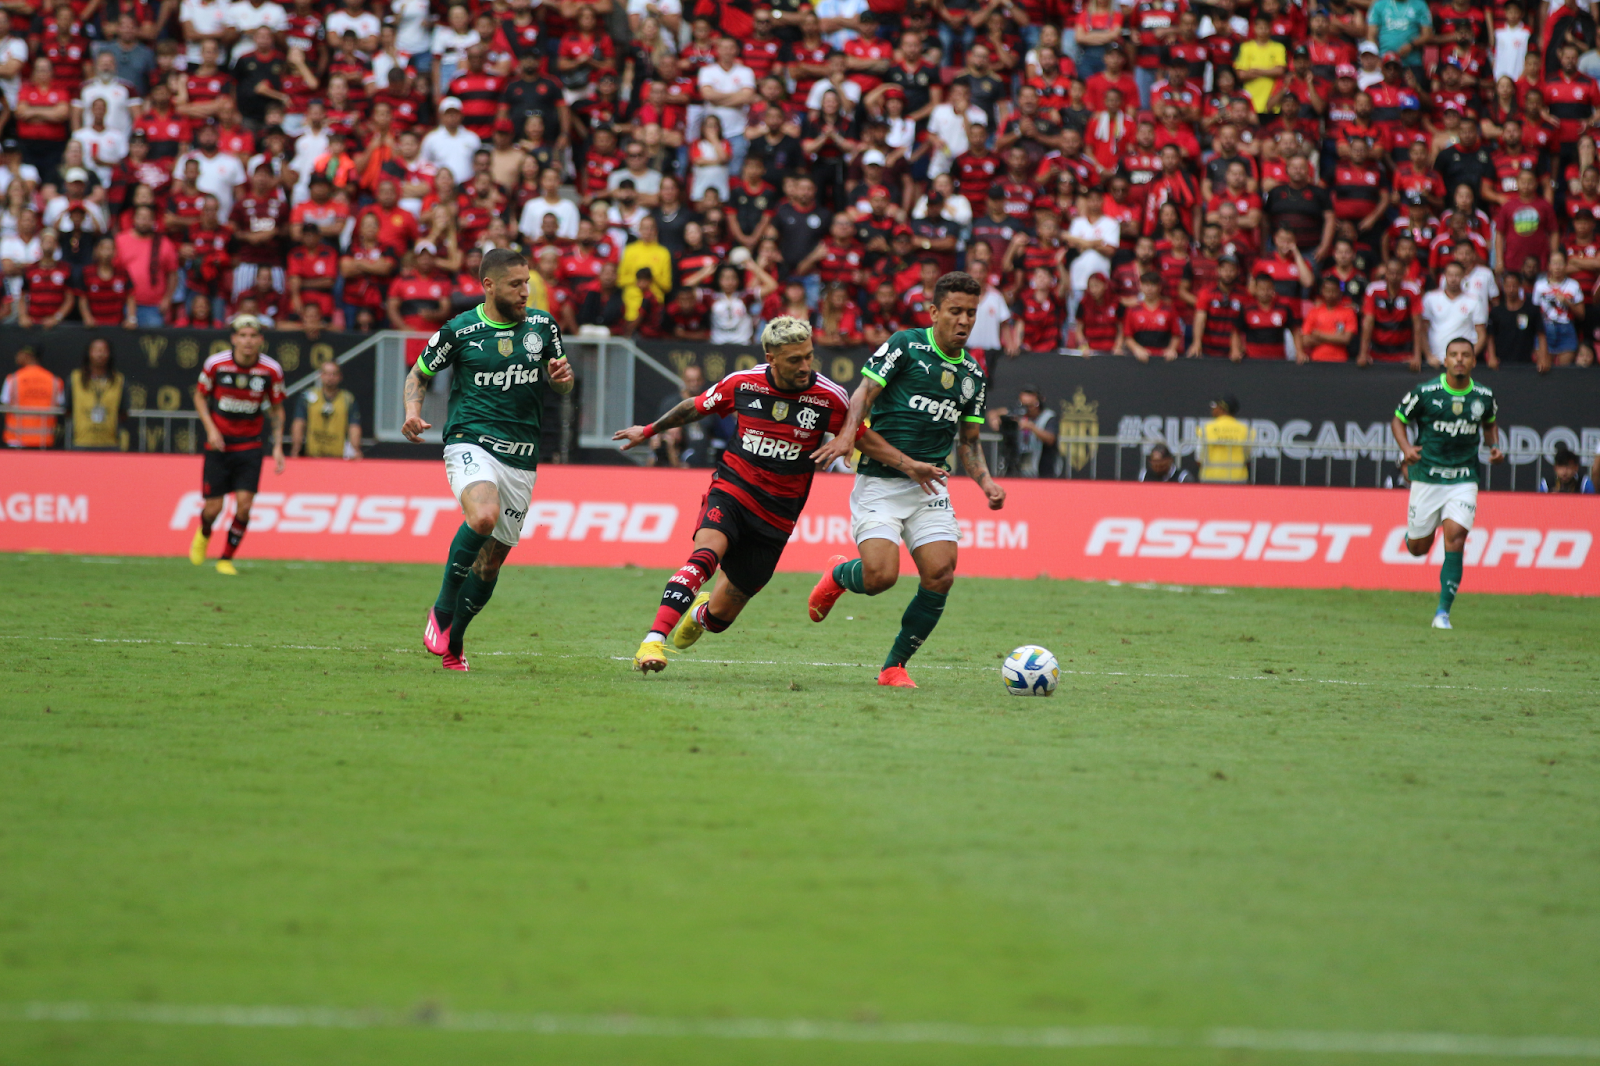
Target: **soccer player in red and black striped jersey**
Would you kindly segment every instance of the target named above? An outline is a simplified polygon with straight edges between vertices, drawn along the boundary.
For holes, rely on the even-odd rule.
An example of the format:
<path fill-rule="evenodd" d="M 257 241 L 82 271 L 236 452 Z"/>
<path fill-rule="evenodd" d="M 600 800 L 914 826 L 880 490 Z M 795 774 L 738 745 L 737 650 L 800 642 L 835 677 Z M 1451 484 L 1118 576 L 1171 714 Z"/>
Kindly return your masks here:
<path fill-rule="evenodd" d="M 223 509 L 223 497 L 231 492 L 235 499 L 235 515 L 227 535 L 227 543 L 216 567 L 218 574 L 237 575 L 232 560 L 246 530 L 258 485 L 263 458 L 261 437 L 264 421 L 271 419 L 275 474 L 282 474 L 285 467 L 283 443 L 285 393 L 283 371 L 276 361 L 262 354 L 264 335 L 260 321 L 252 315 L 239 315 L 231 323 L 232 350 L 214 354 L 205 361 L 194 393 L 195 407 L 206 436 L 202 484 L 203 510 L 189 553 L 190 562 L 202 566 L 213 524 Z"/>
<path fill-rule="evenodd" d="M 1422 301 L 1421 283 L 1406 280 L 1404 263 L 1392 256 L 1385 262 L 1383 277 L 1370 283 L 1364 299 L 1362 331 L 1357 363 L 1364 366 L 1376 362 L 1408 362 L 1414 370 L 1421 370 L 1420 324 L 1419 317 Z"/>
<path fill-rule="evenodd" d="M 763 330 L 762 343 L 768 362 L 746 371 L 732 373 L 697 396 L 686 399 L 654 423 L 618 431 L 613 439 L 624 441 L 623 451 L 639 445 L 655 434 L 711 416 L 736 416 L 736 430 L 718 465 L 703 501 L 694 535 L 694 551 L 667 584 L 653 622 L 634 660 L 636 669 L 648 674 L 666 668 L 665 643 L 670 636 L 675 649 L 687 649 L 705 632 L 726 631 L 745 606 L 769 581 L 808 497 L 816 467 L 811 457 L 827 433 L 837 433 L 845 423 L 850 398 L 842 387 L 813 371 L 814 350 L 811 327 L 799 319 L 779 316 Z M 724 578 L 711 592 L 702 588 L 721 566 Z"/>
<path fill-rule="evenodd" d="M 116 263 L 116 250 L 114 238 L 106 235 L 96 242 L 92 262 L 83 267 L 75 285 L 78 294 L 83 322 L 87 326 L 122 324 L 136 325 L 136 309 L 133 301 L 131 276 L 124 268 Z"/>
<path fill-rule="evenodd" d="M 1191 357 L 1227 358 L 1237 362 L 1243 358 L 1241 333 L 1244 309 L 1249 297 L 1236 287 L 1241 269 L 1238 260 L 1231 256 L 1223 256 L 1217 260 L 1217 286 L 1202 291 L 1198 299 L 1192 340 L 1188 353 Z"/>

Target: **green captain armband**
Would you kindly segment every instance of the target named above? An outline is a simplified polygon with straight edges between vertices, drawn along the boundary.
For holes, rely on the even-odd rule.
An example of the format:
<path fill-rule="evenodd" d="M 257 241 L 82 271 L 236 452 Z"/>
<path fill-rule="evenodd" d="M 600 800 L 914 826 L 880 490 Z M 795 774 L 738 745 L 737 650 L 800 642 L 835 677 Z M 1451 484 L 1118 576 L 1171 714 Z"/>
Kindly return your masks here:
<path fill-rule="evenodd" d="M 982 424 L 986 420 L 981 416 L 964 416 L 963 421 L 965 422 Z"/>
<path fill-rule="evenodd" d="M 421 376 L 428 377 L 433 377 L 435 372 L 428 369 L 420 355 L 414 367 Z"/>
<path fill-rule="evenodd" d="M 867 378 L 873 381 L 881 387 L 886 386 L 886 379 L 874 371 L 864 366 L 861 371 L 862 376 Z"/>

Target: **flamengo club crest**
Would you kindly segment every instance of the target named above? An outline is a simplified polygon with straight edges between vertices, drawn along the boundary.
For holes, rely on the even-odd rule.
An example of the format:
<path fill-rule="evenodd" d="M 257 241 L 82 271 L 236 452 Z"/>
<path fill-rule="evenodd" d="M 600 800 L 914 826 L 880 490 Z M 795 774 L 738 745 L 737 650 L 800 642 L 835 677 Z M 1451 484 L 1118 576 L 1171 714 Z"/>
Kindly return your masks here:
<path fill-rule="evenodd" d="M 789 404 L 785 401 L 777 400 L 772 403 L 771 410 L 772 419 L 775 421 L 783 421 L 789 410 Z"/>
<path fill-rule="evenodd" d="M 942 371 L 941 380 L 941 384 L 944 389 L 948 390 L 953 387 L 955 380 L 954 372 L 947 368 Z"/>

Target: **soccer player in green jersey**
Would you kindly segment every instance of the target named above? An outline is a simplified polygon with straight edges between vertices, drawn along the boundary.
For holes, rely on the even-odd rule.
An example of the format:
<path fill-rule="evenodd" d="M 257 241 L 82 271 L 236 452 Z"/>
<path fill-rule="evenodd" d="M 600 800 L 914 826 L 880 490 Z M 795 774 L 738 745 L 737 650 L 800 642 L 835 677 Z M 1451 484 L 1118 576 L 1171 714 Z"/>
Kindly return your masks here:
<path fill-rule="evenodd" d="M 1002 508 L 1006 493 L 989 475 L 979 443 L 986 389 L 983 371 L 962 347 L 974 324 L 982 289 L 976 280 L 963 272 L 941 276 L 932 293 L 932 328 L 899 331 L 875 352 L 862 370 L 863 381 L 853 394 L 845 423 L 839 434 L 812 454 L 822 468 L 848 454 L 862 422 L 871 413 L 872 427 L 895 452 L 885 457 L 862 457 L 851 496 L 852 534 L 858 545 L 859 559 L 836 556 L 808 599 L 811 620 L 821 622 L 845 590 L 874 596 L 897 583 L 901 542 L 908 546 L 921 580 L 878 678 L 879 685 L 915 688 L 905 664 L 936 627 L 954 579 L 959 531 L 948 491 L 946 462 L 953 443 L 965 469 L 987 496 L 990 510 Z"/>
<path fill-rule="evenodd" d="M 1410 482 L 1406 548 L 1414 557 L 1428 554 L 1441 525 L 1444 537 L 1444 558 L 1440 575 L 1441 590 L 1432 628 L 1451 629 L 1450 612 L 1462 578 L 1464 546 L 1475 516 L 1479 440 L 1489 446 L 1491 463 L 1503 462 L 1504 456 L 1498 447 L 1497 404 L 1490 389 L 1473 381 L 1471 376 L 1475 363 L 1475 343 L 1468 337 L 1449 340 L 1444 357 L 1445 373 L 1410 390 L 1399 403 L 1391 423 L 1392 434 L 1403 456 L 1401 465 Z M 1407 427 L 1417 430 L 1416 444 L 1408 438 Z"/>
<path fill-rule="evenodd" d="M 420 417 L 428 380 L 447 367 L 453 368 L 444 438 L 447 479 L 466 516 L 451 545 L 441 589 L 424 625 L 424 647 L 441 657 L 444 669 L 466 672 L 469 666 L 462 653 L 465 629 L 491 597 L 502 562 L 519 539 L 535 482 L 546 387 L 564 395 L 574 387 L 574 374 L 564 355 L 559 329 L 550 314 L 527 306 L 529 270 L 525 256 L 510 250 L 492 249 L 484 255 L 480 274 L 485 295 L 484 304 L 452 318 L 433 335 L 405 381 L 403 435 L 417 443 L 431 426 Z"/>

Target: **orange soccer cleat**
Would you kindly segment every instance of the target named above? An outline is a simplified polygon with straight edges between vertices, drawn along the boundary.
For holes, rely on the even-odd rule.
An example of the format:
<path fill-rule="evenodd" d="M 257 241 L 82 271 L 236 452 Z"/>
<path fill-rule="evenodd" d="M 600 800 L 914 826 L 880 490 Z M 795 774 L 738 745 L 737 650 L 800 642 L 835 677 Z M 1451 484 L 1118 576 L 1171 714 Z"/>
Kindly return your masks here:
<path fill-rule="evenodd" d="M 811 592 L 808 601 L 809 616 L 813 622 L 820 622 L 824 620 L 836 602 L 846 589 L 833 578 L 833 571 L 836 566 L 849 560 L 842 555 L 835 555 L 828 560 L 822 576 Z"/>
<path fill-rule="evenodd" d="M 880 686 L 914 688 L 918 687 L 910 677 L 903 665 L 885 667 L 881 672 L 876 683 Z"/>

